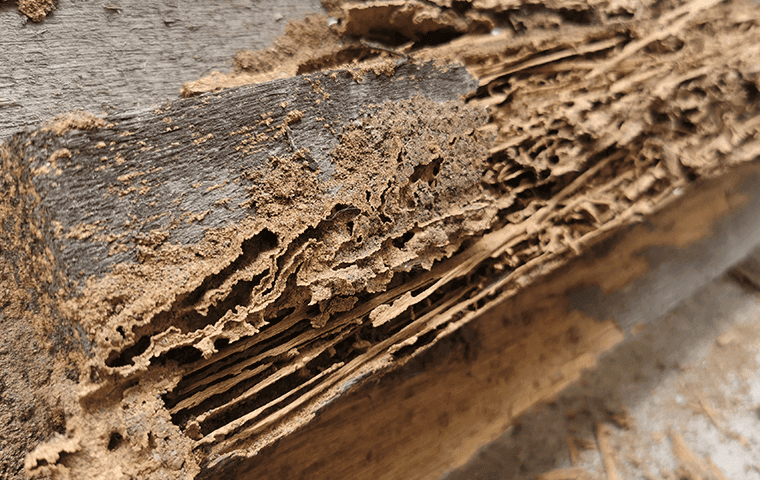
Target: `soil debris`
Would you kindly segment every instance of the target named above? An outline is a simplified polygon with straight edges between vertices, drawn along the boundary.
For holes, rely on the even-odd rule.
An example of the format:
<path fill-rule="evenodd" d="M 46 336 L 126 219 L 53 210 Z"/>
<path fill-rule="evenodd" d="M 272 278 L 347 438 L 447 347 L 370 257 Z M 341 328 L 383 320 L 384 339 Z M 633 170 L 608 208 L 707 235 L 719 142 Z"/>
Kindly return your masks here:
<path fill-rule="evenodd" d="M 64 114 L 57 117 L 48 122 L 43 125 L 43 130 L 51 131 L 60 136 L 65 133 L 76 129 L 83 130 L 88 130 L 106 127 L 106 123 L 102 118 L 98 117 L 91 113 L 83 111 L 77 111 Z"/>
<path fill-rule="evenodd" d="M 18 8 L 19 12 L 25 15 L 35 22 L 42 22 L 50 12 L 56 8 L 57 2 L 56 0 L 17 0 Z"/>

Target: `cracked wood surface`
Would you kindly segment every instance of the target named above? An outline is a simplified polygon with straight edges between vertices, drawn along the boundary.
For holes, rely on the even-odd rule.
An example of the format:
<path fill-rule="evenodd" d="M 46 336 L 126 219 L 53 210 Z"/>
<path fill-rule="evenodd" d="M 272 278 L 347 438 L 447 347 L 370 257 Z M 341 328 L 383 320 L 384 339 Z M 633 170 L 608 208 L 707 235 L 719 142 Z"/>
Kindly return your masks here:
<path fill-rule="evenodd" d="M 640 224 L 618 230 L 598 243 L 592 254 L 576 257 L 525 289 L 514 286 L 515 294 L 510 299 L 493 301 L 481 309 L 477 318 L 381 382 L 368 382 L 327 407 L 310 424 L 250 458 L 235 452 L 201 473 L 200 479 L 220 475 L 230 478 L 341 478 L 347 476 L 360 479 L 439 478 L 473 458 L 482 446 L 497 439 L 530 408 L 541 402 L 548 402 L 569 385 L 576 383 L 584 370 L 595 368 L 600 358 L 613 352 L 640 327 L 655 320 L 754 249 L 760 230 L 760 197 L 755 187 L 760 178 L 760 165 L 756 162 L 728 174 L 690 186 L 681 197 Z M 482 477 L 488 473 L 462 468 L 454 478 Z M 502 459 L 499 464 L 509 464 L 517 472 L 516 459 Z"/>

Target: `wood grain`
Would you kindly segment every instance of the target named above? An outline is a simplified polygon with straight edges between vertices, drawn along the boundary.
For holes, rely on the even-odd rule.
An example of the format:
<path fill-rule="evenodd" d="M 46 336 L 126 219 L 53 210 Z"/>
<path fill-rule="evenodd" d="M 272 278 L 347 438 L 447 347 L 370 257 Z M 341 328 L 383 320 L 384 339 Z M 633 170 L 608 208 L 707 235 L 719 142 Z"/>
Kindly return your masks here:
<path fill-rule="evenodd" d="M 431 65 L 400 65 L 394 76 L 369 74 L 359 83 L 348 72 L 311 74 L 226 91 L 105 118 L 114 126 L 90 131 L 82 130 L 57 136 L 54 132 L 40 132 L 30 137 L 20 136 L 28 143 L 23 154 L 34 174 L 32 182 L 43 200 L 40 210 L 49 221 L 57 224 L 64 237 L 57 239 L 51 234 L 58 260 L 71 280 L 99 277 L 119 262 L 136 262 L 138 248 L 135 236 L 157 229 L 167 229 L 172 222 L 182 222 L 181 228 L 173 228 L 165 241 L 186 245 L 198 243 L 208 229 L 224 228 L 253 215 L 251 209 L 239 206 L 250 197 L 249 190 L 256 184 L 242 174 L 248 169 L 263 170 L 270 158 L 290 156 L 301 146 L 310 150 L 308 159 L 321 182 L 329 182 L 336 167 L 332 153 L 344 128 L 363 115 L 369 104 L 393 103 L 420 94 L 436 102 L 445 102 L 474 88 L 474 82 L 463 68 L 454 68 L 443 74 Z M 118 238 L 123 248 L 113 253 L 113 242 L 95 241 L 91 234 L 77 232 L 77 225 L 98 225 L 97 229 Z M 277 130 L 290 112 L 303 112 L 303 119 L 288 126 L 288 133 L 281 135 Z M 268 136 L 267 141 L 245 142 L 244 129 L 250 134 Z M 55 160 L 56 168 L 49 168 L 54 152 L 67 152 Z M 188 215 L 202 215 L 199 221 L 188 221 Z M 339 196 L 344 196 L 352 187 L 346 186 Z"/>
<path fill-rule="evenodd" d="M 17 11 L 15 2 L 0 2 L 0 114 L 0 139 L 21 128 L 34 125 L 65 112 L 82 109 L 96 113 L 126 111 L 161 103 L 178 96 L 182 84 L 215 70 L 230 70 L 232 57 L 240 49 L 259 49 L 271 44 L 276 36 L 282 33 L 287 22 L 322 10 L 319 0 L 206 1 L 198 2 L 171 0 L 144 2 L 133 0 L 100 0 L 92 2 L 61 0 L 54 11 L 40 23 L 31 22 Z"/>

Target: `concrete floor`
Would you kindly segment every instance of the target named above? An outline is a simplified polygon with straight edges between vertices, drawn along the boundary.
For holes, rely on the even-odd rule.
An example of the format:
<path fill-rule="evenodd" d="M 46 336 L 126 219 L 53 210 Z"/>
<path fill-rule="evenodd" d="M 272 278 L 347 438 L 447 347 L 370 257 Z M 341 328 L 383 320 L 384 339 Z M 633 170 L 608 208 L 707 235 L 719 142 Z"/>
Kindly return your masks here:
<path fill-rule="evenodd" d="M 556 480 L 567 479 L 760 479 L 760 320 L 760 292 L 730 276 L 724 275 L 703 285 L 671 311 L 654 322 L 634 327 L 631 338 L 604 358 L 597 369 L 586 372 L 582 379 L 551 403 L 537 406 L 521 417 L 495 441 L 483 447 L 467 464 L 445 476 L 445 480 L 526 479 Z"/>

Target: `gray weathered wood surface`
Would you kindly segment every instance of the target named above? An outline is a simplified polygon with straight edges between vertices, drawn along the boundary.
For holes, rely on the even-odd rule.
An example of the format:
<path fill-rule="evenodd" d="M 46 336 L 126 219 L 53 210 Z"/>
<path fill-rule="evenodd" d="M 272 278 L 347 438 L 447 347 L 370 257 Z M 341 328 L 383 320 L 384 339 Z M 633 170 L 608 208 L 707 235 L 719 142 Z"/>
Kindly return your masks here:
<path fill-rule="evenodd" d="M 322 10 L 319 0 L 203 1 L 161 0 L 157 2 L 143 2 L 135 0 L 101 0 L 90 2 L 60 0 L 56 9 L 42 22 L 34 24 L 16 10 L 16 2 L 0 2 L 0 139 L 25 126 L 34 125 L 65 112 L 83 108 L 96 114 L 114 111 L 125 111 L 160 103 L 179 96 L 181 85 L 214 70 L 229 70 L 233 55 L 240 49 L 258 49 L 270 45 L 276 36 L 282 33 L 287 22 Z"/>
<path fill-rule="evenodd" d="M 42 199 L 41 215 L 57 224 L 63 236 L 50 235 L 61 265 L 68 269 L 67 278 L 77 280 L 104 274 L 113 264 L 137 260 L 135 237 L 157 229 L 167 229 L 172 222 L 181 222 L 182 228 L 172 229 L 168 242 L 188 245 L 199 241 L 207 229 L 227 227 L 253 214 L 251 208 L 243 206 L 256 184 L 241 174 L 248 169 L 262 170 L 271 157 L 288 157 L 303 146 L 310 150 L 308 159 L 322 182 L 330 181 L 335 166 L 331 153 L 339 141 L 341 129 L 362 116 L 367 105 L 398 101 L 419 94 L 437 102 L 446 102 L 476 87 L 464 68 L 452 68 L 443 74 L 430 64 L 405 64 L 398 67 L 394 76 L 367 73 L 363 81 L 357 82 L 348 71 L 317 73 L 238 88 L 128 113 L 105 117 L 114 126 L 93 130 L 78 130 L 58 136 L 51 131 L 19 136 L 26 146 L 24 154 L 34 175 L 31 181 Z M 94 240 L 92 235 L 70 234 L 83 225 L 97 225 L 98 230 L 118 238 L 123 248 L 114 253 L 112 242 Z M 303 112 L 303 119 L 290 125 L 288 135 L 277 135 L 277 126 L 285 125 L 288 112 Z M 241 129 L 269 138 L 249 145 L 240 133 Z M 347 184 L 338 195 L 345 196 L 356 187 Z M 51 161 L 56 152 L 63 149 L 70 153 Z M 186 221 L 189 214 L 203 216 L 199 221 Z"/>

